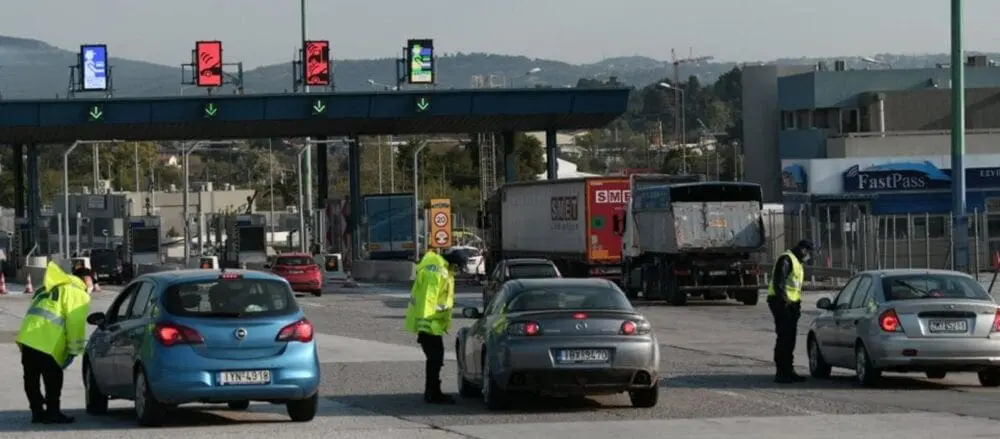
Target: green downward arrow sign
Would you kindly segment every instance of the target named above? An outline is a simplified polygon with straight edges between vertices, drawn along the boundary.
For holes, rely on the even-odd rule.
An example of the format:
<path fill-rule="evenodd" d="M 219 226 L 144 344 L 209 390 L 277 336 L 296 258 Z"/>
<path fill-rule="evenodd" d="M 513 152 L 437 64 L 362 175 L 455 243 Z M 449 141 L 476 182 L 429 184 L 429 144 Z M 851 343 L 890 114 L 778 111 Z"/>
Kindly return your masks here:
<path fill-rule="evenodd" d="M 95 105 L 90 108 L 88 113 L 88 117 L 90 121 L 100 121 L 103 116 L 103 111 L 99 105 Z"/>
<path fill-rule="evenodd" d="M 322 100 L 316 100 L 314 104 L 312 106 L 312 111 L 313 115 L 316 115 L 323 114 L 327 108 L 324 101 Z"/>
<path fill-rule="evenodd" d="M 416 106 L 417 110 L 421 112 L 425 111 L 430 108 L 430 103 L 427 99 L 427 98 L 422 97 L 417 100 Z"/>
<path fill-rule="evenodd" d="M 206 118 L 210 118 L 214 117 L 217 113 L 219 108 L 215 106 L 214 103 L 209 103 L 205 105 L 204 110 L 204 117 Z"/>

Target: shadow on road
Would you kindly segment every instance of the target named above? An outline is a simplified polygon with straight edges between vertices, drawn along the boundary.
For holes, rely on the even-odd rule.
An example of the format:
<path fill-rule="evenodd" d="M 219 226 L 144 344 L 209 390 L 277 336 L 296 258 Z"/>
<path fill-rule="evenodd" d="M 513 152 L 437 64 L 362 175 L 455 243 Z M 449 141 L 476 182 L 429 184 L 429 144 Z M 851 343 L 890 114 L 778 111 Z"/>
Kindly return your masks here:
<path fill-rule="evenodd" d="M 731 389 L 743 390 L 766 389 L 809 389 L 866 390 L 945 390 L 963 386 L 951 385 L 946 382 L 939 383 L 919 379 L 918 376 L 900 376 L 890 375 L 883 377 L 879 386 L 872 388 L 864 388 L 857 384 L 854 376 L 836 376 L 826 379 L 819 379 L 811 378 L 804 382 L 791 384 L 778 384 L 773 382 L 773 375 L 769 374 L 688 374 L 675 376 L 661 380 L 661 387 L 676 388 L 726 390 Z"/>
<path fill-rule="evenodd" d="M 4 411 L 0 413 L 0 432 L 23 431 L 73 431 L 131 429 L 138 428 L 132 409 L 110 409 L 106 415 L 97 416 L 88 414 L 82 409 L 65 410 L 67 415 L 75 417 L 76 423 L 61 425 L 30 424 L 30 411 L 24 410 Z M 265 424 L 291 422 L 289 419 L 277 420 L 272 417 L 265 419 L 254 419 L 255 413 L 249 412 L 227 411 L 224 406 L 214 405 L 188 407 L 171 410 L 164 417 L 163 427 L 208 427 L 236 425 Z M 239 419 L 233 419 L 222 415 L 226 413 L 240 413 Z"/>
<path fill-rule="evenodd" d="M 456 395 L 457 403 L 453 405 L 436 405 L 424 403 L 422 394 L 412 393 L 403 394 L 353 395 L 336 396 L 329 399 L 358 408 L 372 411 L 380 415 L 385 414 L 398 417 L 443 415 L 448 416 L 460 416 L 486 414 L 513 414 L 528 413 L 532 414 L 589 412 L 595 409 L 613 409 L 619 406 L 609 406 L 589 398 L 579 397 L 560 398 L 544 396 L 526 396 L 514 399 L 508 408 L 501 411 L 491 411 L 486 409 L 480 398 L 461 398 Z M 622 406 L 619 408 L 632 408 L 629 406 Z"/>

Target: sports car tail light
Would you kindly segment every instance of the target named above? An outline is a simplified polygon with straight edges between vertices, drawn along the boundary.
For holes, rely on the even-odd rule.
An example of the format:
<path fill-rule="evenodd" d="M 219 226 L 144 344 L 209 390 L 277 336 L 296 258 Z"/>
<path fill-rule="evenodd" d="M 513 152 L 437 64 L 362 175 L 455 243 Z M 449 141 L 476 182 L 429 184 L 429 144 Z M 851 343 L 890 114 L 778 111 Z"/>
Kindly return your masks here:
<path fill-rule="evenodd" d="M 169 323 L 158 323 L 154 329 L 154 336 L 163 346 L 168 347 L 187 344 L 189 345 L 198 344 L 202 344 L 204 340 L 200 333 L 194 329 L 186 326 Z"/>
<path fill-rule="evenodd" d="M 580 312 L 578 313 L 574 313 L 572 316 L 573 319 L 578 320 L 582 320 L 587 318 L 587 314 L 585 313 Z"/>
<path fill-rule="evenodd" d="M 893 309 L 889 309 L 881 314 L 878 319 L 879 325 L 882 330 L 886 332 L 902 332 L 902 330 L 898 316 Z"/>
<path fill-rule="evenodd" d="M 996 313 L 995 311 L 995 316 L 991 332 L 1000 332 L 1000 309 L 997 309 Z"/>
<path fill-rule="evenodd" d="M 303 319 L 288 325 L 282 328 L 276 338 L 276 341 L 285 342 L 290 342 L 294 341 L 306 343 L 313 340 L 314 332 L 313 325 L 307 319 Z"/>
<path fill-rule="evenodd" d="M 652 329 L 650 323 L 644 320 L 627 320 L 621 324 L 620 335 L 645 335 L 650 333 Z"/>
<path fill-rule="evenodd" d="M 530 321 L 526 322 L 520 322 L 511 324 L 507 327 L 506 332 L 508 335 L 517 336 L 536 336 L 541 334 L 541 330 L 540 326 L 537 322 Z"/>

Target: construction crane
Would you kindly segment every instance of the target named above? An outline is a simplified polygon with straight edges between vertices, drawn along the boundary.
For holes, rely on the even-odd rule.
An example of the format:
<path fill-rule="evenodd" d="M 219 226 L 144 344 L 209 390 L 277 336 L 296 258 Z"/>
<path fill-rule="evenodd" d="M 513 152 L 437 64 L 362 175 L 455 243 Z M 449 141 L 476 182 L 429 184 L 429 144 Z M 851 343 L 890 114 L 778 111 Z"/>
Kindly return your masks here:
<path fill-rule="evenodd" d="M 715 58 L 712 56 L 706 56 L 694 57 L 689 51 L 689 57 L 678 59 L 675 50 L 671 48 L 671 61 L 673 66 L 674 80 L 673 85 L 676 87 L 681 87 L 679 66 L 683 64 L 688 64 L 706 62 Z M 675 111 L 674 123 L 677 128 L 675 131 L 676 140 L 679 144 L 683 138 L 682 133 L 687 128 L 682 126 L 681 111 Z M 674 109 L 679 109 L 683 103 L 681 99 L 681 93 L 674 92 L 675 102 Z"/>

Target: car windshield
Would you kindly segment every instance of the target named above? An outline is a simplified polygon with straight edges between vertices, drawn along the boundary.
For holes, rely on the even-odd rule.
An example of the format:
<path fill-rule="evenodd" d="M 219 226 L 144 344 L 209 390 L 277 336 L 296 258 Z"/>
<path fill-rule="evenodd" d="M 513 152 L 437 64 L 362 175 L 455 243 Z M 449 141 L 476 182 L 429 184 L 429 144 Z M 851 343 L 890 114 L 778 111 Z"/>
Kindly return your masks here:
<path fill-rule="evenodd" d="M 114 264 L 117 263 L 117 254 L 115 251 L 108 249 L 96 249 L 91 251 L 90 256 L 91 262 L 95 264 L 105 264 L 110 263 Z"/>
<path fill-rule="evenodd" d="M 614 287 L 586 286 L 552 286 L 554 287 L 534 288 L 521 291 L 508 301 L 506 308 L 508 312 L 516 312 L 550 310 L 613 310 L 632 311 L 633 309 L 629 301 L 621 291 Z"/>
<path fill-rule="evenodd" d="M 993 300 L 981 285 L 973 279 L 962 276 L 945 274 L 914 274 L 908 275 L 887 276 L 883 280 L 883 290 L 888 301 L 923 299 L 967 299 L 993 301 Z"/>
<path fill-rule="evenodd" d="M 176 316 L 197 317 L 260 317 L 289 315 L 299 310 L 289 286 L 281 281 L 262 279 L 239 279 L 217 279 L 180 283 L 169 286 L 164 295 L 164 307 L 168 313 Z"/>
<path fill-rule="evenodd" d="M 298 266 L 311 265 L 316 264 L 312 258 L 305 256 L 285 256 L 283 257 L 278 257 L 276 261 L 275 265 L 292 266 Z"/>
<path fill-rule="evenodd" d="M 555 267 L 550 264 L 511 264 L 508 268 L 508 278 L 511 279 L 549 278 L 560 277 Z"/>

